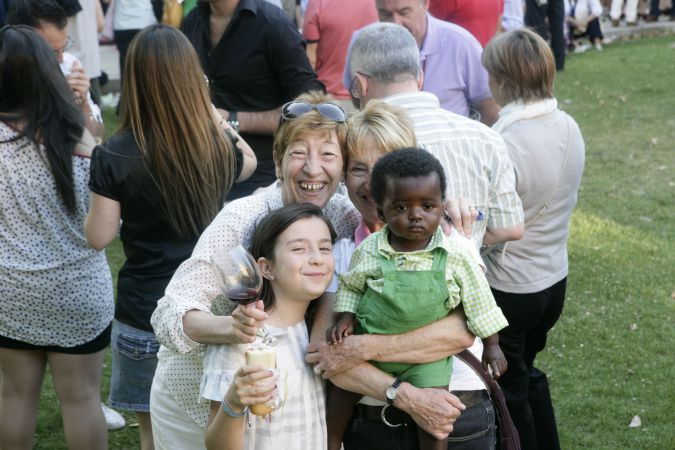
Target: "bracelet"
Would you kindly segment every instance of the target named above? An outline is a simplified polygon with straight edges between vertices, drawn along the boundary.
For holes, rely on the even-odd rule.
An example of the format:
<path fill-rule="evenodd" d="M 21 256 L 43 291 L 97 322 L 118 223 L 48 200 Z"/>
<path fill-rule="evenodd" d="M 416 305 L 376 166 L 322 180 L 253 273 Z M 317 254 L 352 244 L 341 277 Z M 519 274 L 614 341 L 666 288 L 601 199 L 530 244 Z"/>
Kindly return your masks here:
<path fill-rule="evenodd" d="M 226 402 L 224 398 L 221 401 L 221 407 L 224 413 L 231 417 L 235 418 L 239 418 L 244 416 L 245 415 L 246 415 L 250 408 L 246 407 L 245 407 L 242 412 L 239 413 L 233 410 Z"/>

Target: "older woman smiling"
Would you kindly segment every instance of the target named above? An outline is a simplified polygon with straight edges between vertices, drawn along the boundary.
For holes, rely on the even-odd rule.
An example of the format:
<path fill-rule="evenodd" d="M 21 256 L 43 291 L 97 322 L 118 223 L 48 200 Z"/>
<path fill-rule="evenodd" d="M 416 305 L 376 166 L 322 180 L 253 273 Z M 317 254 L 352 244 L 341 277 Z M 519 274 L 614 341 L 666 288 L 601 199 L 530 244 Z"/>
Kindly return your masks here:
<path fill-rule="evenodd" d="M 258 322 L 267 316 L 262 310 L 238 307 L 233 313 L 233 305 L 220 292 L 210 256 L 241 244 L 248 247 L 254 229 L 258 222 L 271 211 L 285 205 L 308 202 L 322 208 L 341 237 L 351 236 L 358 221 L 358 214 L 348 198 L 335 193 L 342 175 L 346 134 L 345 113 L 341 108 L 328 102 L 321 93 L 307 93 L 282 107 L 282 116 L 275 136 L 273 150 L 279 181 L 260 192 L 227 204 L 201 236 L 191 257 L 179 267 L 152 317 L 152 325 L 162 346 L 158 355 L 159 360 L 151 395 L 151 412 L 156 449 L 204 449 L 204 431 L 209 413 L 209 404 L 198 402 L 204 344 L 251 343 L 255 338 Z"/>

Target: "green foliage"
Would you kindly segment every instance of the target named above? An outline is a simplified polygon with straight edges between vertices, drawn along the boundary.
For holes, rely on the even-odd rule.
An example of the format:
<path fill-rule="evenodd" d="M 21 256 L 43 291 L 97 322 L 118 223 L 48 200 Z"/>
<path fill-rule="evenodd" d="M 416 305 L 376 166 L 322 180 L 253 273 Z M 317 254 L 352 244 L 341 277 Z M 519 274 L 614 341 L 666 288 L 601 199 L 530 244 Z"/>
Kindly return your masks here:
<path fill-rule="evenodd" d="M 675 97 L 673 93 L 673 75 L 675 71 L 675 39 L 670 36 L 609 45 L 601 52 L 569 55 L 565 71 L 557 78 L 556 91 L 560 105 L 579 122 L 586 142 L 586 167 L 577 209 L 573 217 L 569 247 L 570 267 L 567 302 L 562 318 L 550 334 L 548 346 L 538 360 L 538 365 L 549 374 L 563 449 L 658 449 L 675 448 L 675 435 L 672 424 L 675 413 L 675 371 L 669 345 L 675 340 L 673 324 L 675 297 L 675 232 L 674 193 Z M 41 400 L 36 449 L 65 449 L 57 402 L 48 376 Z M 110 433 L 110 448 L 123 450 L 139 448 L 138 428 L 128 428 Z M 107 252 L 115 275 L 124 258 L 117 241 Z M 110 362 L 107 358 L 101 397 L 107 399 Z M 641 416 L 642 427 L 628 428 L 634 415 Z M 108 125 L 115 120 L 112 111 L 105 111 Z M 127 422 L 135 422 L 134 415 L 126 415 Z"/>

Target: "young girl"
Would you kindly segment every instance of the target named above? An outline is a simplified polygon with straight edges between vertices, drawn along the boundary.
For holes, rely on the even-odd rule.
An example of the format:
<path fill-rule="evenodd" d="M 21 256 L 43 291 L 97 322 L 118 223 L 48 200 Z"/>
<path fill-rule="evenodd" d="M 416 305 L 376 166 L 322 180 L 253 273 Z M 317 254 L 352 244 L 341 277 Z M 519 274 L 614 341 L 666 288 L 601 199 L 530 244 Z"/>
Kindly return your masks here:
<path fill-rule="evenodd" d="M 204 359 L 204 371 L 200 393 L 201 397 L 211 401 L 211 412 L 207 429 L 206 444 L 208 449 L 257 450 L 279 449 L 316 450 L 326 449 L 326 429 L 324 395 L 321 378 L 314 375 L 311 368 L 304 360 L 308 338 L 308 329 L 305 319 L 310 303 L 324 292 L 330 283 L 334 269 L 332 246 L 336 236 L 331 224 L 318 207 L 307 203 L 303 203 L 278 209 L 269 214 L 257 227 L 252 240 L 251 253 L 257 260 L 264 282 L 261 296 L 268 316 L 264 326 L 276 337 L 277 376 L 270 370 L 254 365 L 246 365 L 245 356 L 250 344 L 209 346 Z M 275 398 L 279 400 L 277 408 L 266 418 L 246 414 L 248 407 L 269 402 Z"/>

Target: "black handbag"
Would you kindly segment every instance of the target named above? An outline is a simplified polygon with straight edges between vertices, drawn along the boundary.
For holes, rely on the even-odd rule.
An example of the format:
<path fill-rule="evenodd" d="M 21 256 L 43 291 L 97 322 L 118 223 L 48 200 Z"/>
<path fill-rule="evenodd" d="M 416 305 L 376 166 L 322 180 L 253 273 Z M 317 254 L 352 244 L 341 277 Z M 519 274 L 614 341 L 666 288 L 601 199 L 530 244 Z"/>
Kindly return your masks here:
<path fill-rule="evenodd" d="M 474 371 L 482 380 L 486 386 L 496 413 L 497 437 L 497 448 L 503 450 L 521 450 L 520 442 L 517 430 L 512 420 L 507 407 L 505 398 L 501 389 L 497 383 L 483 367 L 480 361 L 471 353 L 467 349 L 454 356 L 459 358 L 474 370 Z"/>

